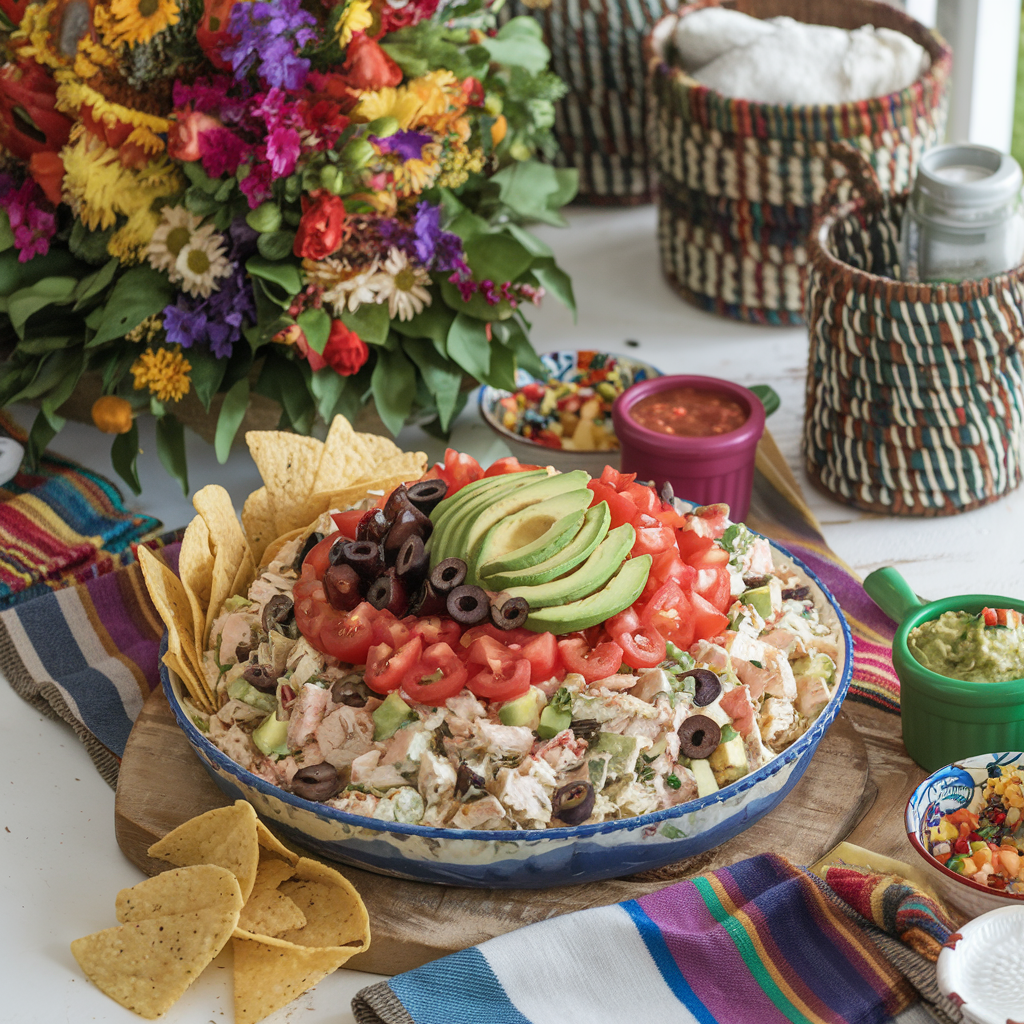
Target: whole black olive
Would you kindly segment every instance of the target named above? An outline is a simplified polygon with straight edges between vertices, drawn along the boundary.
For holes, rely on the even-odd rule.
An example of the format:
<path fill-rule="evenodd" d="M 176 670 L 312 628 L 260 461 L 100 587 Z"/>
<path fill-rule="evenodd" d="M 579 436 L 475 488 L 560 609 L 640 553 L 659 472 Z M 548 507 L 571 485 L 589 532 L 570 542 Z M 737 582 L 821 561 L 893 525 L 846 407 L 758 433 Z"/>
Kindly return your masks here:
<path fill-rule="evenodd" d="M 316 544 L 323 540 L 324 536 L 321 532 L 313 532 L 307 538 L 293 565 L 295 569 L 300 571 L 305 558 Z"/>
<path fill-rule="evenodd" d="M 363 581 L 355 569 L 350 564 L 339 564 L 328 567 L 323 577 L 323 584 L 326 597 L 333 608 L 344 611 L 349 611 L 355 608 L 362 600 L 361 586 Z"/>
<path fill-rule="evenodd" d="M 356 540 L 361 541 L 367 540 L 379 544 L 386 535 L 389 525 L 382 510 L 378 508 L 373 508 L 366 512 L 357 525 Z"/>
<path fill-rule="evenodd" d="M 710 670 L 697 668 L 683 673 L 680 678 L 690 678 L 694 679 L 695 691 L 693 703 L 698 706 L 707 706 L 714 702 L 722 692 L 722 685 L 720 679 Z"/>
<path fill-rule="evenodd" d="M 799 586 L 799 587 L 783 589 L 781 597 L 788 600 L 806 600 L 810 595 L 810 588 L 806 586 Z"/>
<path fill-rule="evenodd" d="M 468 793 L 470 789 L 485 789 L 485 780 L 470 768 L 468 764 L 464 761 L 460 761 L 457 770 L 457 778 L 454 791 L 456 796 L 464 796 Z"/>
<path fill-rule="evenodd" d="M 433 527 L 430 519 L 411 505 L 407 505 L 397 515 L 383 543 L 385 561 L 389 564 L 393 564 L 402 545 L 410 536 L 417 536 L 425 541 L 431 534 Z"/>
<path fill-rule="evenodd" d="M 588 819 L 592 814 L 595 802 L 595 795 L 593 787 L 588 781 L 576 781 L 563 786 L 553 794 L 552 803 L 552 814 L 570 826 L 580 825 Z"/>
<path fill-rule="evenodd" d="M 694 759 L 704 759 L 710 756 L 717 748 L 721 740 L 721 730 L 718 724 L 708 717 L 701 715 L 695 715 L 686 719 L 679 728 L 678 732 L 680 739 L 680 751 L 687 757 Z"/>
<path fill-rule="evenodd" d="M 399 617 L 403 616 L 407 613 L 409 606 L 408 590 L 404 582 L 396 576 L 394 568 L 389 568 L 386 572 L 371 583 L 366 592 L 366 600 L 378 610 L 386 610 Z"/>
<path fill-rule="evenodd" d="M 328 561 L 330 565 L 340 564 L 344 564 L 344 558 L 342 552 L 345 545 L 349 540 L 338 532 L 337 538 L 331 546 L 328 553 Z"/>
<path fill-rule="evenodd" d="M 447 610 L 445 596 L 438 594 L 429 581 L 425 581 L 414 596 L 410 604 L 410 613 L 419 616 L 425 616 L 444 615 Z"/>
<path fill-rule="evenodd" d="M 236 661 L 240 664 L 247 662 L 252 649 L 252 647 L 250 643 L 243 642 L 236 645 L 235 653 Z"/>
<path fill-rule="evenodd" d="M 257 664 L 247 666 L 243 673 L 243 678 L 256 689 L 265 693 L 275 692 L 277 686 L 278 676 L 272 667 Z"/>
<path fill-rule="evenodd" d="M 301 767 L 294 775 L 291 784 L 292 792 L 301 798 L 317 802 L 321 802 L 331 798 L 336 794 L 339 788 L 339 781 L 337 769 L 328 762 L 322 762 L 318 764 Z"/>
<path fill-rule="evenodd" d="M 446 601 L 447 612 L 456 622 L 466 626 L 471 626 L 482 622 L 490 616 L 490 603 L 487 593 L 481 587 L 464 585 L 457 587 L 448 594 Z"/>
<path fill-rule="evenodd" d="M 494 624 L 497 628 L 505 630 L 515 629 L 524 626 L 529 612 L 529 605 L 526 599 L 521 597 L 508 598 L 501 595 L 491 604 L 491 617 Z"/>
<path fill-rule="evenodd" d="M 445 496 L 447 492 L 447 485 L 444 480 L 435 479 L 431 480 L 421 480 L 406 487 L 407 499 L 424 514 L 429 515 Z"/>
<path fill-rule="evenodd" d="M 384 569 L 384 558 L 380 545 L 372 541 L 347 541 L 341 545 L 339 561 L 350 566 L 365 580 L 371 582 L 379 576 Z"/>
<path fill-rule="evenodd" d="M 455 557 L 449 557 L 437 564 L 430 574 L 430 583 L 438 594 L 447 594 L 457 587 L 462 585 L 466 577 L 467 571 L 466 563 L 462 559 Z"/>
<path fill-rule="evenodd" d="M 405 581 L 410 587 L 418 585 L 425 579 L 429 568 L 429 557 L 426 552 L 422 538 L 416 535 L 407 538 L 399 550 L 395 562 L 396 574 Z"/>
<path fill-rule="evenodd" d="M 264 631 L 268 633 L 276 627 L 289 621 L 294 615 L 294 605 L 291 597 L 283 594 L 277 594 L 265 604 L 262 616 L 262 624 Z"/>

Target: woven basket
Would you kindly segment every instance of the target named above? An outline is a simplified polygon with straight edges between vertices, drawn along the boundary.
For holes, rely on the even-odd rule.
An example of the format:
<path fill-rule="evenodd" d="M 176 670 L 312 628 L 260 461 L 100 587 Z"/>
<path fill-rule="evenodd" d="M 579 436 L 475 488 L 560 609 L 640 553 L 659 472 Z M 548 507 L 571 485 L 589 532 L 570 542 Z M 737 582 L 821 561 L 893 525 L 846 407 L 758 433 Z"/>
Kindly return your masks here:
<path fill-rule="evenodd" d="M 896 194 L 909 188 L 922 152 L 943 138 L 952 55 L 949 46 L 936 34 L 902 12 L 876 0 L 728 0 L 698 0 L 679 9 L 680 18 L 708 6 L 727 6 L 761 18 L 788 15 L 799 21 L 851 29 L 869 24 L 899 30 L 927 49 L 932 61 L 929 70 L 908 89 L 882 97 L 839 105 L 782 106 L 732 99 L 705 87 L 664 59 L 657 42 L 670 34 L 669 14 L 645 40 L 653 115 L 652 147 L 659 188 L 659 237 L 664 275 L 679 294 L 704 309 L 745 321 L 777 325 L 803 323 L 803 288 L 807 262 L 806 241 L 814 211 L 834 173 L 829 154 L 829 144 L 847 141 L 869 158 L 884 191 Z"/>
<path fill-rule="evenodd" d="M 806 303 L 810 342 L 803 446 L 807 471 L 815 483 L 835 499 L 868 511 L 900 515 L 939 516 L 966 511 L 997 500 L 1021 483 L 1021 443 L 1024 436 L 1024 268 L 988 279 L 936 286 L 900 282 L 897 261 L 899 232 L 906 196 L 890 197 L 881 190 L 866 160 L 851 151 L 844 157 L 851 179 L 832 185 L 810 235 Z M 852 185 L 857 193 L 843 202 L 838 197 Z"/>
<path fill-rule="evenodd" d="M 555 133 L 560 149 L 553 163 L 561 167 L 577 168 L 579 175 L 577 202 L 594 205 L 625 206 L 653 202 L 653 177 L 649 159 L 646 128 L 649 116 L 643 40 L 654 24 L 676 6 L 674 0 L 510 0 L 502 10 L 501 18 L 530 14 L 541 25 L 545 41 L 552 53 L 551 69 L 564 80 L 570 90 L 555 106 Z"/>

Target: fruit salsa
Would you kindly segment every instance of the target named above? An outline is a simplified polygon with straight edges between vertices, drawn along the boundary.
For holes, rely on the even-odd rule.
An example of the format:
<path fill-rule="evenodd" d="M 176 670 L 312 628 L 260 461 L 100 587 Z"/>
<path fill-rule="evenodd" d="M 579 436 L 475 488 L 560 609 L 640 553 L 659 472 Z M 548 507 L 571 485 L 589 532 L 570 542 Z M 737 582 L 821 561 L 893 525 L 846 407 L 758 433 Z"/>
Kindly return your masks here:
<path fill-rule="evenodd" d="M 576 367 L 567 378 L 550 377 L 546 383 L 532 381 L 496 403 L 495 414 L 498 422 L 509 431 L 548 447 L 585 451 L 617 451 L 619 444 L 612 427 L 611 410 L 614 401 L 632 381 L 631 373 L 624 375 L 615 356 L 589 351 L 579 351 Z"/>
<path fill-rule="evenodd" d="M 993 889 L 1024 894 L 1024 772 L 1020 766 L 999 768 L 1000 774 L 987 779 L 982 791 L 982 805 L 976 813 L 965 807 L 943 816 L 937 825 L 927 829 L 925 838 L 931 855 L 949 869 Z"/>
<path fill-rule="evenodd" d="M 795 571 L 774 563 L 768 542 L 728 519 L 726 505 L 690 509 L 608 466 L 599 480 L 502 459 L 485 471 L 471 457 L 451 451 L 423 477 L 351 508 L 326 511 L 309 527 L 272 545 L 249 592 L 229 598 L 213 621 L 202 669 L 216 701 L 213 715 L 188 709 L 210 740 L 249 771 L 301 797 L 376 819 L 463 829 L 547 828 L 639 815 L 705 796 L 758 769 L 804 734 L 835 692 L 839 635 L 820 620 L 809 589 Z"/>

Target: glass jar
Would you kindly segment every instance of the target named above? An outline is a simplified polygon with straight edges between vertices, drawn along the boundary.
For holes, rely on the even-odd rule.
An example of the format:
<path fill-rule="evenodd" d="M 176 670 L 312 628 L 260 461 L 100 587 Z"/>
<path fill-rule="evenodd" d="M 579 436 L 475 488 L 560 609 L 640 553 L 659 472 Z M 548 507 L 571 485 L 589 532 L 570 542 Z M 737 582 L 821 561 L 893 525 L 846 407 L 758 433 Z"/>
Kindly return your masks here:
<path fill-rule="evenodd" d="M 1021 202 L 1022 172 L 1017 160 L 992 148 L 969 144 L 948 144 L 935 147 L 923 154 L 915 183 L 905 209 L 900 238 L 901 279 L 912 282 L 949 283 L 985 278 L 1014 269 L 1024 260 L 1024 210 Z"/>

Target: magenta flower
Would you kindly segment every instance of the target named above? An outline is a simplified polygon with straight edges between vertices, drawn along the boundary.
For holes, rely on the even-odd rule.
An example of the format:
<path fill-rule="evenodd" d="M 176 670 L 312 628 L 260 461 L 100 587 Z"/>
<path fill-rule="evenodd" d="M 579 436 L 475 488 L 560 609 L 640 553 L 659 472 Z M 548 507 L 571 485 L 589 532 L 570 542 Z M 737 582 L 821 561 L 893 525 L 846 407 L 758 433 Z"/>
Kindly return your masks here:
<path fill-rule="evenodd" d="M 280 126 L 271 130 L 266 143 L 267 156 L 271 163 L 274 178 L 286 177 L 293 171 L 300 152 L 300 134 L 293 128 Z"/>

